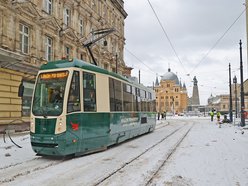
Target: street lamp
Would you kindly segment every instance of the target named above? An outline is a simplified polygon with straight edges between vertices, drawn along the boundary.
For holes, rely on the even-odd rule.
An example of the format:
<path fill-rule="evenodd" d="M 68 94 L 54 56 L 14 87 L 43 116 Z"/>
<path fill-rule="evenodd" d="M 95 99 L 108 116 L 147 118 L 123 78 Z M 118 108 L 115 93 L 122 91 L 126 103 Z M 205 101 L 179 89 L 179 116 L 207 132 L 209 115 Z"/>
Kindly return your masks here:
<path fill-rule="evenodd" d="M 235 86 L 235 116 L 237 119 L 237 113 L 238 109 L 237 104 L 237 79 L 236 74 L 233 79 L 233 82 Z"/>
<path fill-rule="evenodd" d="M 229 114 L 230 122 L 233 122 L 233 115 L 232 111 L 233 113 L 232 108 L 232 95 L 231 80 L 231 65 L 229 62 L 229 84 L 230 94 L 229 103 L 230 101 L 229 108 Z"/>

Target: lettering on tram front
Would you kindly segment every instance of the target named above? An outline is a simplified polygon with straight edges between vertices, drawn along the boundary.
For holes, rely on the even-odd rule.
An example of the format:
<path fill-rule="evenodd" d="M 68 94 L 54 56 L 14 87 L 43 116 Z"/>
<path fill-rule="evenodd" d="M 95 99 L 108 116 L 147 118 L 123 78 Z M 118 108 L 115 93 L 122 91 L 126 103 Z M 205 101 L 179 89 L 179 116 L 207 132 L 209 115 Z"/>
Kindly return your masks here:
<path fill-rule="evenodd" d="M 64 78 L 68 76 L 68 72 L 62 71 L 64 72 L 60 72 L 46 73 L 42 73 L 40 76 L 41 79 L 51 79 Z"/>

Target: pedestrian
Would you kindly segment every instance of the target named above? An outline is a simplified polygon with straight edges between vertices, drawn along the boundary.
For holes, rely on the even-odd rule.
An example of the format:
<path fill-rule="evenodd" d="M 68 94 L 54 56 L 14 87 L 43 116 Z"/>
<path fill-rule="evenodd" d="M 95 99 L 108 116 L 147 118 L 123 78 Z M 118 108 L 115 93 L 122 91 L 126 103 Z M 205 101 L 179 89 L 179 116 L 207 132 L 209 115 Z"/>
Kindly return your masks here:
<path fill-rule="evenodd" d="M 160 118 L 160 112 L 158 112 L 158 121 Z"/>
<path fill-rule="evenodd" d="M 211 122 L 213 122 L 214 112 L 212 111 L 210 111 Z"/>
<path fill-rule="evenodd" d="M 166 117 L 167 111 L 164 111 L 164 117 L 166 121 Z"/>
<path fill-rule="evenodd" d="M 220 116 L 221 116 L 220 112 L 218 111 L 216 115 L 217 115 L 217 124 L 219 124 L 219 128 L 221 128 Z"/>

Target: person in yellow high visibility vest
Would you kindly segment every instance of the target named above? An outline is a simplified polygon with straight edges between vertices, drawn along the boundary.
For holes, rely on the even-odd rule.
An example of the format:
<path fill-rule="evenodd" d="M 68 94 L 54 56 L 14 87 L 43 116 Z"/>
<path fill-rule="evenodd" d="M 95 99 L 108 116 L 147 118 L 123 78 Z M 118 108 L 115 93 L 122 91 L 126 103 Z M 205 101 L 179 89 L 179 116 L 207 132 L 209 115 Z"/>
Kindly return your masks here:
<path fill-rule="evenodd" d="M 211 123 L 213 121 L 214 113 L 213 111 L 210 111 Z"/>
<path fill-rule="evenodd" d="M 218 111 L 216 115 L 217 115 L 217 124 L 219 124 L 219 128 L 221 128 L 220 116 L 221 116 L 220 112 Z"/>

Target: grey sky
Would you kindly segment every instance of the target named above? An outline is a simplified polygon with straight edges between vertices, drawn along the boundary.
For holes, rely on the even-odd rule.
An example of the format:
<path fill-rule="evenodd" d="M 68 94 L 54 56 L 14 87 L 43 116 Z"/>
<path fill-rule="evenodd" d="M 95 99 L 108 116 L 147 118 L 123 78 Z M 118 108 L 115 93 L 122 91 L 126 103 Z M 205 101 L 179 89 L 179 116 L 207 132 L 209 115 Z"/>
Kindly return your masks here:
<path fill-rule="evenodd" d="M 245 8 L 243 4 L 245 0 L 150 0 L 150 1 L 158 16 L 176 51 L 181 61 L 181 64 L 175 55 L 156 18 L 147 0 L 125 0 L 125 9 L 128 14 L 125 24 L 125 34 L 126 40 L 125 61 L 127 65 L 134 68 L 132 75 L 138 77 L 138 70 L 141 70 L 141 82 L 146 85 L 152 85 L 156 77 L 156 72 L 160 76 L 167 72 L 169 64 L 171 69 L 187 86 L 189 97 L 192 93 L 192 80 L 195 75 L 198 81 L 201 104 L 206 104 L 207 100 L 211 93 L 214 95 L 228 93 L 228 64 L 231 63 L 232 67 L 232 75 L 237 75 L 239 83 L 239 40 L 242 39 L 243 45 L 244 79 L 247 78 L 246 37 L 245 12 L 240 18 L 232 27 L 214 49 L 202 60 L 206 54 L 227 30 L 231 25 L 235 21 Z M 139 60 L 130 54 L 127 50 L 131 51 Z M 200 65 L 196 66 L 201 61 Z"/>

